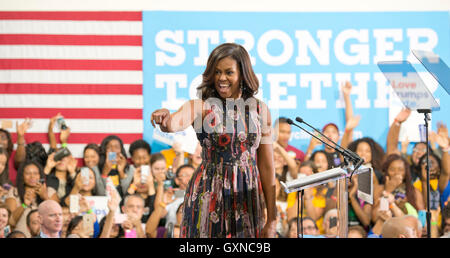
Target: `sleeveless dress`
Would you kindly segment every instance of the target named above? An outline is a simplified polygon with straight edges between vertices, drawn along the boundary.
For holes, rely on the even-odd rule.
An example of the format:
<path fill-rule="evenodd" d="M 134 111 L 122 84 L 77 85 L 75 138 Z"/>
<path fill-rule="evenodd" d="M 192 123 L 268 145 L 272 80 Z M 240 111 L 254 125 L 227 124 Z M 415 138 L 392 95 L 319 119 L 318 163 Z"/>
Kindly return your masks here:
<path fill-rule="evenodd" d="M 261 138 L 261 122 L 259 101 L 255 104 L 248 106 L 244 110 L 240 110 L 239 105 L 230 107 L 223 102 L 211 105 L 203 121 L 201 130 L 197 132 L 197 137 L 202 147 L 202 156 L 203 160 L 193 175 L 188 185 L 184 201 L 183 218 L 181 225 L 181 237 L 194 238 L 235 237 L 240 238 L 259 237 L 265 222 L 265 205 L 261 182 L 256 160 L 256 154 Z"/>

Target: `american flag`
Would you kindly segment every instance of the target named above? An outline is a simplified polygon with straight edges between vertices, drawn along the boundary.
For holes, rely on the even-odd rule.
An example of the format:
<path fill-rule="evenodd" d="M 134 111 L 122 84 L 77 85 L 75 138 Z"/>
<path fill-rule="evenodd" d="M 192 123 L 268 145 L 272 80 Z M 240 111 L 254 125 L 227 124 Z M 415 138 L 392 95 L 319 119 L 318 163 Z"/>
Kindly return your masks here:
<path fill-rule="evenodd" d="M 100 143 L 105 136 L 112 134 L 118 135 L 124 142 L 127 151 L 131 142 L 142 137 L 143 131 L 143 99 L 142 92 L 143 78 L 142 59 L 143 55 L 142 40 L 142 12 L 0 12 L 0 120 L 12 121 L 12 128 L 8 129 L 16 143 L 16 122 L 22 123 L 27 116 L 33 120 L 33 124 L 25 136 L 26 142 L 41 141 L 48 150 L 49 144 L 47 135 L 50 118 L 61 112 L 72 131 L 68 142 L 69 148 L 76 158 L 81 158 L 83 149 L 87 143 Z M 59 143 L 59 129 L 55 126 L 54 131 Z"/>

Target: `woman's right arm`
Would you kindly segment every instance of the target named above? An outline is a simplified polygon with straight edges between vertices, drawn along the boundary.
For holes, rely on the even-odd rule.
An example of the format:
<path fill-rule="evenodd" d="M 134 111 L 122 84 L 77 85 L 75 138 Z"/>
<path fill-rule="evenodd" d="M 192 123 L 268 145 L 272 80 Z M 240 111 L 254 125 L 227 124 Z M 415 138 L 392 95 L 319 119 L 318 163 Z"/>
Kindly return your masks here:
<path fill-rule="evenodd" d="M 159 109 L 154 111 L 151 116 L 151 122 L 153 126 L 160 125 L 161 131 L 166 132 L 176 132 L 181 131 L 189 127 L 194 121 L 198 116 L 202 114 L 202 108 L 203 104 L 201 100 L 190 100 L 185 103 L 175 112 L 171 114 L 168 109 Z"/>

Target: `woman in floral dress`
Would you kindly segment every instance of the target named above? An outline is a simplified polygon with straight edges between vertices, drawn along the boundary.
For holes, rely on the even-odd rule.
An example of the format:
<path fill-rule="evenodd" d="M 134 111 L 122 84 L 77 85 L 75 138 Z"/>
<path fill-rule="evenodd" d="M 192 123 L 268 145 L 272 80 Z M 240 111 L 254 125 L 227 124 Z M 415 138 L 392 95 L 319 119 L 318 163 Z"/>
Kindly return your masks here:
<path fill-rule="evenodd" d="M 190 181 L 185 195 L 181 236 L 190 238 L 195 237 L 275 237 L 276 218 L 275 195 L 275 185 L 270 112 L 263 102 L 254 98 L 259 86 L 258 82 L 251 65 L 248 53 L 242 46 L 232 43 L 225 43 L 214 49 L 208 59 L 207 66 L 203 74 L 203 83 L 197 88 L 201 94 L 201 99 L 187 101 L 179 110 L 172 114 L 166 109 L 159 109 L 153 112 L 151 119 L 153 125 L 158 124 L 163 132 L 174 132 L 183 130 L 190 126 L 194 127 L 201 145 L 203 162 L 197 169 Z"/>

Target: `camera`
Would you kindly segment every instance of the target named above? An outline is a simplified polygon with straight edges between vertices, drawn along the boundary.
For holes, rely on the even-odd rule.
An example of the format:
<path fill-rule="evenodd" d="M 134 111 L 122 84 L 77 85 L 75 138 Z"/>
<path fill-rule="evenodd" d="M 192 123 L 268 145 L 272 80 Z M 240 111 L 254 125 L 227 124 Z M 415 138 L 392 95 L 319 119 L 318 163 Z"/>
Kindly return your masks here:
<path fill-rule="evenodd" d="M 63 158 L 68 156 L 71 155 L 70 151 L 66 148 L 62 148 L 56 152 L 54 156 L 54 161 L 57 162 L 63 159 Z"/>

